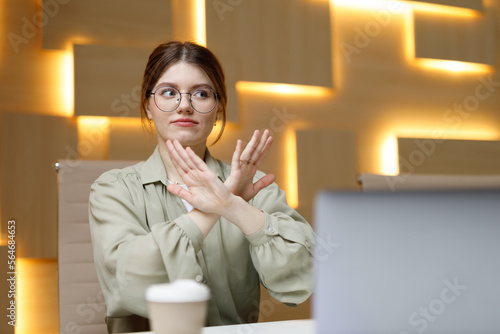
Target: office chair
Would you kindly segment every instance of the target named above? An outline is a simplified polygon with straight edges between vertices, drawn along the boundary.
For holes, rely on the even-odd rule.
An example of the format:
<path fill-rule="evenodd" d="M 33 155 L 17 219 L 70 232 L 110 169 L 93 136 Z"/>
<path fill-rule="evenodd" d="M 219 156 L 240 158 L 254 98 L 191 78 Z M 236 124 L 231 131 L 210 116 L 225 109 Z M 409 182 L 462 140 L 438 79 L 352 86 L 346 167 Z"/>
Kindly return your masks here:
<path fill-rule="evenodd" d="M 60 160 L 55 165 L 58 175 L 58 257 L 59 301 L 59 333 L 104 334 L 108 333 L 105 322 L 106 307 L 94 264 L 88 216 L 88 202 L 91 184 L 105 171 L 115 168 L 121 168 L 137 163 L 132 161 L 94 161 L 72 160 Z"/>

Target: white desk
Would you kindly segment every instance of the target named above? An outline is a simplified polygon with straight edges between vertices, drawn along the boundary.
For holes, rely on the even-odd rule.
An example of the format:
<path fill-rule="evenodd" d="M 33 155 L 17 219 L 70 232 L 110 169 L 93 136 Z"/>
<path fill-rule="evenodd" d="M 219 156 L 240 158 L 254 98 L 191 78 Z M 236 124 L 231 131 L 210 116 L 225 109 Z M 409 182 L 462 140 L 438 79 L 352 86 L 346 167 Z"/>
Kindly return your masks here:
<path fill-rule="evenodd" d="M 202 334 L 315 334 L 315 327 L 314 320 L 307 320 L 295 320 L 271 322 L 267 322 L 250 324 L 208 327 L 202 329 Z M 142 334 L 153 334 L 153 332 L 142 332 Z M 140 332 L 135 334 L 141 334 Z"/>
<path fill-rule="evenodd" d="M 313 320 L 290 320 L 288 321 L 266 322 L 250 324 L 209 327 L 204 328 L 202 333 L 205 334 L 314 334 L 314 324 Z"/>

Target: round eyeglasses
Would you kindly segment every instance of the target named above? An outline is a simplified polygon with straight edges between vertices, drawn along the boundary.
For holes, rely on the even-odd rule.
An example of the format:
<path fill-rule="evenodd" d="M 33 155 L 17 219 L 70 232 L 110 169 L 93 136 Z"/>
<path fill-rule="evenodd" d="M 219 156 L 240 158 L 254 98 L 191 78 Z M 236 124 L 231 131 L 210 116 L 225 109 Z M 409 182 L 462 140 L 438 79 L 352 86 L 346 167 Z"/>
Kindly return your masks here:
<path fill-rule="evenodd" d="M 176 110 L 181 103 L 182 95 L 186 94 L 189 95 L 189 101 L 194 110 L 200 113 L 210 113 L 216 106 L 220 95 L 215 92 L 215 91 L 208 87 L 198 88 L 189 93 L 181 93 L 176 87 L 160 87 L 150 94 L 154 96 L 154 102 L 159 109 L 165 112 L 171 112 Z"/>

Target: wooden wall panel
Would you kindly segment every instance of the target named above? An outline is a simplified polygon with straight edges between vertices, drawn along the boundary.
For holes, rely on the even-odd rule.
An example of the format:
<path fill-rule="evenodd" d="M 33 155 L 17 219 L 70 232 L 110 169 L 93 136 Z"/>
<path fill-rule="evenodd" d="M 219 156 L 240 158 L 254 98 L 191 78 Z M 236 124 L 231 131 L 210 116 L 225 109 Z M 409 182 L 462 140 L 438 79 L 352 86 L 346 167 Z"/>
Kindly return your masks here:
<path fill-rule="evenodd" d="M 241 1 L 225 2 L 225 6 L 220 6 L 221 2 L 207 2 L 207 46 L 224 59 L 230 58 L 237 62 L 239 74 L 236 80 L 279 83 L 299 84 L 332 87 L 332 65 L 329 3 L 325 1 L 281 0 L 270 1 L 262 0 L 253 1 Z"/>
<path fill-rule="evenodd" d="M 36 17 L 36 1 L 14 1 L 0 0 L 0 102 L 0 112 L 12 112 L 41 113 L 59 116 L 68 112 L 67 108 L 61 101 L 61 89 L 63 85 L 61 72 L 65 59 L 64 52 L 40 52 L 39 43 L 41 36 L 41 30 L 33 24 L 33 17 Z"/>
<path fill-rule="evenodd" d="M 498 60 L 498 37 L 495 16 L 491 9 L 485 9 L 481 14 L 476 17 L 462 17 L 443 15 L 430 15 L 425 12 L 415 12 L 414 17 L 415 43 L 415 56 L 418 58 L 426 58 L 450 60 L 496 65 Z"/>
<path fill-rule="evenodd" d="M 297 130 L 296 134 L 299 200 L 300 212 L 310 219 L 315 197 L 319 191 L 327 189 L 344 190 L 350 190 L 357 189 L 356 164 L 356 141 L 355 134 L 351 132 L 327 129 L 308 129 L 306 130 Z"/>
<path fill-rule="evenodd" d="M 85 115 L 119 117 L 139 117 L 140 94 L 142 78 L 147 61 L 152 49 L 102 45 L 74 45 L 75 87 L 75 116 Z"/>
<path fill-rule="evenodd" d="M 157 145 L 157 138 L 155 133 L 150 133 L 144 128 L 142 126 L 139 119 L 133 122 L 119 123 L 112 122 L 109 137 L 109 160 L 129 160 L 140 161 L 147 160 Z"/>
<path fill-rule="evenodd" d="M 225 68 L 228 88 L 232 89 L 237 81 L 246 81 L 297 84 L 332 87 L 332 64 L 330 14 L 329 1 L 277 0 L 272 1 L 262 0 L 252 1 L 206 1 L 207 21 L 207 45 L 219 58 Z M 229 118 L 234 121 L 238 120 L 237 114 L 231 113 Z M 237 100 L 233 91 L 229 100 Z"/>
<path fill-rule="evenodd" d="M 15 114 L 3 113 L 1 124 L 1 202 L 2 234 L 6 233 L 6 224 L 9 219 L 15 219 L 17 232 L 16 236 L 18 243 L 17 253 L 19 257 L 30 257 L 55 258 L 57 254 L 57 181 L 56 173 L 53 167 L 58 158 L 77 159 L 77 136 L 76 125 L 71 118 L 23 114 Z"/>
<path fill-rule="evenodd" d="M 451 174 L 480 175 L 499 174 L 500 170 L 500 141 L 460 140 L 443 140 L 415 138 L 398 138 L 398 148 L 399 154 L 400 174 Z"/>
<path fill-rule="evenodd" d="M 101 44 L 145 46 L 149 47 L 171 38 L 171 5 L 169 0 L 148 0 L 144 1 L 128 0 L 42 0 L 43 12 L 47 13 L 48 21 L 43 27 L 42 47 L 48 49 L 61 49 L 66 48 L 69 42 Z"/>

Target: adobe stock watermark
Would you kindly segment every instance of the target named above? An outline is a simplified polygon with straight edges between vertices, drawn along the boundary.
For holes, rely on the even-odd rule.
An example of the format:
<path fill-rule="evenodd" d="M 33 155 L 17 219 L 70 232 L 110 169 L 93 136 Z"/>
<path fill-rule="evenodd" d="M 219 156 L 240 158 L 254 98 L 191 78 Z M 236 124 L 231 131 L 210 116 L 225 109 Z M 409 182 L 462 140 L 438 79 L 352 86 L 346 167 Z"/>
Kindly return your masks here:
<path fill-rule="evenodd" d="M 394 15 L 402 14 L 404 11 L 408 9 L 408 5 L 400 1 L 388 1 L 386 9 L 372 10 L 370 14 L 374 18 L 367 22 L 362 28 L 358 26 L 354 27 L 355 35 L 351 44 L 343 41 L 340 44 L 340 50 L 347 63 L 350 64 L 354 55 L 360 54 L 362 50 L 369 46 L 373 39 L 379 36 L 384 28 L 390 24 Z"/>
<path fill-rule="evenodd" d="M 317 262 L 325 261 L 333 254 L 335 250 L 341 247 L 341 244 L 333 242 L 331 235 L 326 236 L 326 238 L 321 238 L 313 231 L 314 242 L 313 240 L 314 245 L 310 245 L 310 241 L 306 241 L 304 246 L 310 251 L 313 257 L 310 261 L 305 262 L 303 266 L 299 267 L 292 271 L 282 274 L 278 280 L 281 282 L 286 282 L 287 286 L 295 287 L 299 290 L 309 283 L 313 282 L 308 280 L 314 278 L 314 267 Z M 237 333 L 241 333 L 250 334 L 255 333 L 258 329 L 265 321 L 269 320 L 276 311 L 277 305 L 281 305 L 283 303 L 274 298 L 259 301 L 255 300 L 254 299 L 253 304 L 260 311 L 251 313 L 248 320 L 251 322 L 261 320 L 257 323 L 253 323 L 248 327 L 242 327 L 237 329 Z"/>
<path fill-rule="evenodd" d="M 283 106 L 281 110 L 275 107 L 271 110 L 271 116 L 267 127 L 259 130 L 261 134 L 267 129 L 268 129 L 272 137 L 277 134 L 283 132 L 286 128 L 297 116 L 296 114 L 289 113 L 286 106 Z M 247 138 L 247 142 L 250 141 L 253 134 L 253 131 Z"/>
<path fill-rule="evenodd" d="M 71 320 L 61 325 L 60 332 L 62 334 L 78 334 L 82 333 L 82 325 L 88 325 L 92 324 L 97 316 L 102 316 L 102 323 L 104 323 L 104 319 L 106 312 L 106 306 L 103 291 L 99 288 L 95 296 L 88 296 L 84 302 L 80 302 L 76 308 L 75 312 L 78 317 L 78 322 Z M 130 284 L 133 279 L 119 274 L 107 283 L 111 290 L 116 290 L 120 293 L 124 291 Z M 75 319 L 73 316 L 71 319 Z"/>
<path fill-rule="evenodd" d="M 137 85 L 132 88 L 129 93 L 123 93 L 118 97 L 111 102 L 110 107 L 113 117 L 125 117 L 129 116 L 133 113 L 137 113 L 139 109 L 141 98 L 142 89 L 140 85 Z"/>
<path fill-rule="evenodd" d="M 43 3 L 42 8 L 37 11 L 32 17 L 25 16 L 21 18 L 21 27 L 19 32 L 10 32 L 6 35 L 16 55 L 20 52 L 20 46 L 27 44 L 36 37 L 40 29 L 47 25 L 51 19 L 55 17 L 59 13 L 61 6 L 70 2 L 72 0 L 44 0 Z"/>
<path fill-rule="evenodd" d="M 395 191 L 397 184 L 407 181 L 405 180 L 415 173 L 418 167 L 422 166 L 435 152 L 438 145 L 444 143 L 447 139 L 446 131 L 442 128 L 435 128 L 432 132 L 431 138 L 425 139 L 415 139 L 414 141 L 417 148 L 411 151 L 407 157 L 399 156 L 400 173 L 395 177 L 386 177 L 386 181 L 390 187 L 391 191 Z M 500 86 L 500 82 L 494 82 L 492 73 L 487 77 L 481 77 L 478 79 L 479 83 L 476 87 L 473 94 L 466 96 L 461 103 L 455 103 L 452 107 L 447 109 L 443 114 L 443 118 L 444 122 L 450 124 L 452 129 L 456 130 L 460 128 L 465 120 L 469 119 L 479 108 L 482 102 L 490 98 L 497 90 Z"/>
<path fill-rule="evenodd" d="M 115 126 L 112 122 L 110 125 L 107 121 L 103 120 L 102 122 L 98 123 L 85 133 L 85 139 L 79 140 L 77 149 L 67 145 L 65 149 L 67 153 L 65 159 L 69 161 L 68 165 L 70 168 L 74 168 L 78 166 L 82 159 L 91 155 L 95 147 L 103 144 L 107 134 L 111 132 Z M 127 117 L 137 113 L 138 116 L 138 109 L 140 104 L 141 94 L 141 85 L 136 85 L 127 93 L 123 93 L 110 102 L 110 109 L 113 117 Z"/>
<path fill-rule="evenodd" d="M 468 287 L 459 283 L 457 277 L 455 277 L 452 282 L 446 278 L 443 282 L 445 287 L 441 291 L 439 296 L 433 299 L 427 304 L 421 307 L 416 311 L 410 314 L 408 321 L 409 325 L 418 333 L 422 333 L 429 328 L 430 324 L 431 324 L 438 320 L 439 316 L 448 310 L 451 304 L 453 304 L 464 292 Z M 407 331 L 400 331 L 399 334 L 411 334 Z"/>
<path fill-rule="evenodd" d="M 220 20 L 220 21 L 224 21 L 224 17 L 225 13 L 229 12 L 233 12 L 233 10 L 247 0 L 213 0 L 212 2 L 212 6 L 213 6 Z"/>

